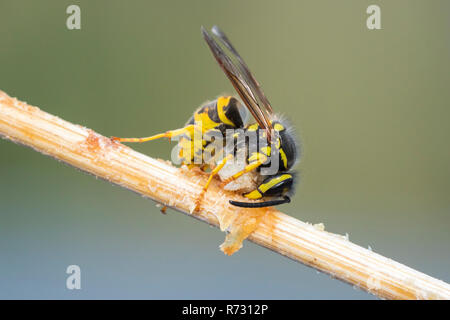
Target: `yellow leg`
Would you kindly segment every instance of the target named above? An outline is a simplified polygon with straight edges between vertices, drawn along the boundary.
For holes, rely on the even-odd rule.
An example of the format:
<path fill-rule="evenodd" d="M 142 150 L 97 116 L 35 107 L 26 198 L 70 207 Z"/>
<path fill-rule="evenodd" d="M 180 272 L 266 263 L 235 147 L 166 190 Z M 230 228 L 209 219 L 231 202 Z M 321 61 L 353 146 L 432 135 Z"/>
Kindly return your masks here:
<path fill-rule="evenodd" d="M 211 172 L 207 182 L 204 187 L 202 191 L 206 191 L 213 178 L 224 166 L 227 162 L 227 161 L 232 159 L 234 155 L 230 154 L 219 163 Z"/>
<path fill-rule="evenodd" d="M 194 211 L 198 210 L 202 199 L 214 176 L 223 168 L 227 161 L 232 160 L 233 156 L 234 155 L 230 154 L 219 163 L 211 172 L 207 181 L 207 182 L 203 188 L 195 203 L 195 207 Z"/>
<path fill-rule="evenodd" d="M 157 134 L 152 136 L 140 138 L 125 138 L 111 137 L 112 140 L 122 142 L 135 142 L 140 143 L 158 139 L 161 138 L 166 138 L 170 139 L 176 136 L 181 135 L 186 133 L 191 135 L 192 137 L 195 127 L 195 125 L 188 125 L 186 127 L 174 130 L 171 130 L 164 133 Z"/>
<path fill-rule="evenodd" d="M 244 169 L 238 172 L 232 176 L 227 179 L 223 181 L 224 186 L 225 185 L 235 180 L 240 177 L 244 174 L 250 172 L 254 170 L 263 164 L 267 161 L 267 158 L 265 157 L 262 159 L 260 159 L 247 165 Z"/>

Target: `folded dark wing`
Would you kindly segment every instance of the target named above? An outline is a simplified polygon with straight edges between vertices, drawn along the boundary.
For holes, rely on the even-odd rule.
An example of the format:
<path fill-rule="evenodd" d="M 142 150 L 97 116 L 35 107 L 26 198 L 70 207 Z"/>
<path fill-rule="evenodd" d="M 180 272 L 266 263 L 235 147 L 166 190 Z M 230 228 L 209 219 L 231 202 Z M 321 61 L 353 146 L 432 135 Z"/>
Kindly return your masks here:
<path fill-rule="evenodd" d="M 260 87 L 252 75 L 242 59 L 223 33 L 216 27 L 212 28 L 213 33 L 218 37 L 223 44 L 235 57 L 238 63 L 238 67 L 213 38 L 209 34 L 202 26 L 201 30 L 204 38 L 220 66 L 229 79 L 243 101 L 261 128 L 265 129 L 269 140 L 271 136 L 271 128 L 270 121 L 272 110 Z"/>
<path fill-rule="evenodd" d="M 258 100 L 258 104 L 263 111 L 266 112 L 269 118 L 273 113 L 273 111 L 269 101 L 268 100 L 262 90 L 261 87 L 253 75 L 245 62 L 242 58 L 229 40 L 227 36 L 222 32 L 218 26 L 214 26 L 212 29 L 212 33 L 217 36 L 222 43 L 236 58 L 238 62 L 238 67 L 243 75 L 245 80 Z"/>

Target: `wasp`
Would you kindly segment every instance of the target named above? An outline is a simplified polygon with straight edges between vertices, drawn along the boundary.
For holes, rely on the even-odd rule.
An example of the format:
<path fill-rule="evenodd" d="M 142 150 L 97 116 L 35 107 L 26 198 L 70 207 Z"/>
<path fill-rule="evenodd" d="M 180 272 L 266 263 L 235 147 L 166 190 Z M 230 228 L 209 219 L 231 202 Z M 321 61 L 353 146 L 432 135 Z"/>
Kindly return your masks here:
<path fill-rule="evenodd" d="M 203 196 L 214 177 L 219 176 L 226 190 L 239 191 L 248 201 L 228 201 L 234 206 L 250 208 L 268 207 L 290 202 L 297 178 L 293 168 L 300 156 L 299 147 L 291 125 L 273 112 L 271 105 L 247 65 L 226 36 L 218 27 L 214 26 L 211 31 L 215 38 L 201 26 L 201 32 L 214 57 L 240 97 L 241 101 L 232 96 L 221 96 L 214 100 L 206 103 L 196 110 L 184 127 L 147 137 L 139 138 L 122 138 L 112 137 L 113 140 L 123 142 L 144 142 L 162 138 L 174 139 L 178 137 L 179 158 L 190 167 L 196 166 L 205 171 L 209 170 L 209 177 L 203 188 Z M 201 156 L 211 148 L 213 139 L 207 137 L 224 135 L 221 151 L 213 150 L 211 159 Z M 248 111 L 254 117 L 255 123 L 248 123 Z M 272 172 L 264 173 L 264 169 L 272 168 L 276 161 L 276 167 Z M 243 161 L 236 162 L 237 154 L 243 155 Z M 252 140 L 245 137 L 253 133 L 256 138 Z M 233 134 L 228 134 L 230 129 Z"/>

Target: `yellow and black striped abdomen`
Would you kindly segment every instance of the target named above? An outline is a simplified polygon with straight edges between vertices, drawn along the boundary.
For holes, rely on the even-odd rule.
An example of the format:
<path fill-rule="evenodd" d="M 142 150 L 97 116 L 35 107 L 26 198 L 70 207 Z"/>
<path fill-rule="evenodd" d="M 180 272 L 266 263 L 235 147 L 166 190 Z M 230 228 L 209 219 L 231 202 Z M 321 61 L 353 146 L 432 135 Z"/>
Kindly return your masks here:
<path fill-rule="evenodd" d="M 237 99 L 231 96 L 222 96 L 215 100 L 205 104 L 195 111 L 194 115 L 189 120 L 186 125 L 202 123 L 203 132 L 216 128 L 222 131 L 223 130 L 235 128 L 243 128 L 245 119 L 243 119 L 246 115 L 246 110 Z"/>
<path fill-rule="evenodd" d="M 185 127 L 191 126 L 193 129 L 185 136 L 180 138 L 179 142 L 180 150 L 180 157 L 184 163 L 192 163 L 195 156 L 201 157 L 203 152 L 207 146 L 209 142 L 203 139 L 203 134 L 210 132 L 219 131 L 225 138 L 226 129 L 231 129 L 242 128 L 244 125 L 244 119 L 246 110 L 237 99 L 231 96 L 221 96 L 215 100 L 206 103 L 196 110 L 193 115 L 186 124 Z M 193 133 L 198 130 L 197 134 Z"/>

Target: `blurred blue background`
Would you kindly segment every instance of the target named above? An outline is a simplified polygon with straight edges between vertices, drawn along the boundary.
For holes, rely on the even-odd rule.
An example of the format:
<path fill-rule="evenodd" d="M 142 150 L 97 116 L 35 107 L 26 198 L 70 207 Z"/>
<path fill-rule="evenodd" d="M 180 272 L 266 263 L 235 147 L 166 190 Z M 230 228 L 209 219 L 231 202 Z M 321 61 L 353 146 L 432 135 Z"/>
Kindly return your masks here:
<path fill-rule="evenodd" d="M 224 92 L 234 92 L 200 36 L 200 26 L 219 25 L 229 36 L 251 68 L 277 111 L 286 114 L 298 129 L 305 149 L 300 168 L 302 179 L 293 203 L 281 207 L 283 211 L 303 221 L 324 223 L 327 231 L 349 235 L 352 241 L 444 281 L 450 281 L 449 228 L 450 191 L 449 106 L 450 2 L 446 1 L 256 1 L 48 1 L 2 0 L 0 4 L 0 89 L 62 118 L 91 128 L 107 136 L 145 136 L 182 126 L 196 107 Z M 225 234 L 171 210 L 164 217 L 151 201 L 82 173 L 26 148 L 1 139 L 0 147 L 0 298 L 76 299 L 80 298 L 303 299 L 374 299 L 368 294 L 248 242 L 234 256 L 228 257 L 218 250 Z M 164 140 L 132 147 L 148 155 L 169 159 L 172 146 Z M 82 274 L 82 290 L 66 290 L 66 267 L 72 264 L 80 265 Z M 366 29 L 366 9 L 371 3 L 381 6 L 382 31 Z M 72 3 L 81 7 L 82 30 L 69 31 L 66 27 L 66 9 Z"/>

